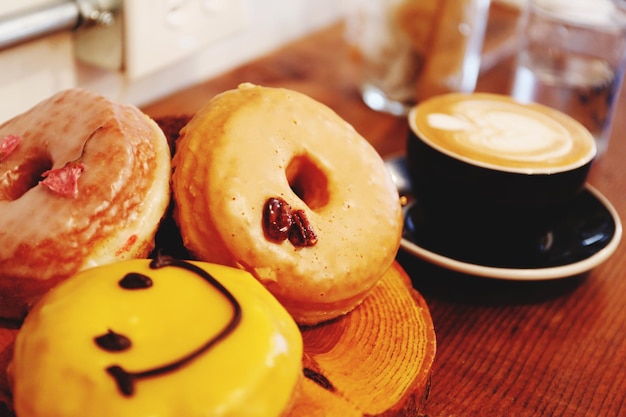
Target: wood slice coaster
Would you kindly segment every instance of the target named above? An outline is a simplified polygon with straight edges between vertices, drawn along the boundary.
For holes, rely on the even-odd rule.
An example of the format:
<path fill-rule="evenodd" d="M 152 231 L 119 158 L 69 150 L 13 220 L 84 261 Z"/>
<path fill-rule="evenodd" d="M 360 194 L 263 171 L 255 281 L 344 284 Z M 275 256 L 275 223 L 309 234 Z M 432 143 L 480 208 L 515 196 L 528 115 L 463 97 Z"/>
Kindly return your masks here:
<path fill-rule="evenodd" d="M 435 332 L 428 308 L 422 296 L 412 288 L 410 279 L 398 263 L 394 264 L 378 285 L 359 307 L 349 314 L 336 320 L 302 330 L 304 342 L 304 368 L 305 378 L 295 405 L 288 416 L 327 417 L 378 416 L 417 416 L 422 412 L 429 390 L 431 369 L 434 359 L 436 347 Z"/>

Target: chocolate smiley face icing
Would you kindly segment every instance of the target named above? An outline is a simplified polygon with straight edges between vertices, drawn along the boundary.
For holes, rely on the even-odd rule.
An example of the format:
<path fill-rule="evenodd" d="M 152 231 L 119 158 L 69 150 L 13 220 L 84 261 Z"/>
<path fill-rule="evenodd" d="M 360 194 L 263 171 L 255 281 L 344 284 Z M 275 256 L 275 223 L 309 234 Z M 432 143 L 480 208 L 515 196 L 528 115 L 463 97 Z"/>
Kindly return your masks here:
<path fill-rule="evenodd" d="M 10 368 L 15 411 L 19 417 L 134 416 L 281 416 L 290 408 L 302 371 L 302 339 L 296 324 L 283 307 L 249 273 L 222 266 L 161 257 L 154 261 L 142 260 L 127 261 L 87 270 L 71 278 L 49 292 L 28 315 L 16 339 L 14 355 Z"/>
<path fill-rule="evenodd" d="M 595 157 L 596 149 L 593 137 L 583 126 L 565 114 L 542 105 L 519 103 L 506 96 L 484 93 L 468 94 L 447 94 L 425 101 L 411 111 L 409 119 L 413 132 L 425 143 L 443 153 L 468 163 L 496 170 L 526 173 L 546 173 L 567 171 L 584 165 Z"/>

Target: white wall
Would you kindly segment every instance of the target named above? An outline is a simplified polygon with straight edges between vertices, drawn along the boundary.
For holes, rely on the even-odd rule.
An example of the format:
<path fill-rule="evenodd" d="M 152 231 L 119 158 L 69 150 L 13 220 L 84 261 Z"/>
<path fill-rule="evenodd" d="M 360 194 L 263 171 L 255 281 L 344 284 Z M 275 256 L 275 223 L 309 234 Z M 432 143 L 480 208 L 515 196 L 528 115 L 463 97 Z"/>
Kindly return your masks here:
<path fill-rule="evenodd" d="M 248 12 L 246 28 L 226 37 L 196 54 L 160 71 L 137 80 L 130 80 L 121 72 L 101 69 L 76 61 L 73 56 L 72 36 L 64 33 L 10 48 L 0 52 L 0 122 L 21 112 L 60 89 L 76 86 L 87 88 L 120 101 L 142 105 L 175 91 L 210 78 L 275 49 L 289 42 L 337 21 L 342 15 L 342 2 L 337 0 L 245 0 Z M 20 0 L 20 2 L 0 1 L 0 16 L 36 5 L 56 0 Z"/>

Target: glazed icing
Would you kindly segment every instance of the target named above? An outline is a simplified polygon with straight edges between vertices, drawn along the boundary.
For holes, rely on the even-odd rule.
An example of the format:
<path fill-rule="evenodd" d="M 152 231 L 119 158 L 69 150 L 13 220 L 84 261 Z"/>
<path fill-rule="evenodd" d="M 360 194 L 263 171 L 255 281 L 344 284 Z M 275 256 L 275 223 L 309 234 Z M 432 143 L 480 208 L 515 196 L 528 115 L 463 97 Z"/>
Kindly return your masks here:
<path fill-rule="evenodd" d="M 169 204 L 170 155 L 166 138 L 156 123 L 134 106 L 116 103 L 86 90 L 72 89 L 57 93 L 0 126 L 0 139 L 14 136 L 20 138 L 18 145 L 0 161 L 0 288 L 0 316 L 18 317 L 23 316 L 29 304 L 60 280 L 69 277 L 82 269 L 116 261 L 147 256 L 154 246 L 154 234 Z M 72 164 L 81 168 L 76 182 L 68 193 L 62 181 L 45 182 Z M 49 176 L 42 181 L 42 177 L 47 171 Z"/>
<path fill-rule="evenodd" d="M 249 271 L 270 290 L 287 309 L 299 324 L 311 325 L 345 314 L 361 302 L 394 261 L 400 242 L 402 226 L 402 215 L 397 191 L 380 156 L 367 140 L 329 108 L 305 95 L 291 90 L 243 84 L 237 89 L 224 92 L 207 103 L 182 130 L 173 161 L 174 171 L 172 181 L 176 203 L 175 216 L 186 246 L 198 259 L 238 267 Z M 264 226 L 264 210 L 271 199 L 282 199 L 296 214 L 300 209 L 315 236 L 304 244 L 294 244 L 288 239 L 278 241 L 268 236 Z"/>
<path fill-rule="evenodd" d="M 29 315 L 17 337 L 11 372 L 13 376 L 15 409 L 19 417 L 124 416 L 142 417 L 195 416 L 280 416 L 288 407 L 301 373 L 302 341 L 298 328 L 282 306 L 248 273 L 227 267 L 197 262 L 151 268 L 148 260 L 133 260 L 87 270 L 63 283 L 46 295 Z M 132 390 L 126 392 L 109 370 L 112 366 L 122 368 L 126 373 L 143 375 L 132 380 Z M 152 285 L 123 287 L 121 281 L 130 275 L 148 277 Z M 127 339 L 120 350 L 115 348 L 119 335 Z"/>

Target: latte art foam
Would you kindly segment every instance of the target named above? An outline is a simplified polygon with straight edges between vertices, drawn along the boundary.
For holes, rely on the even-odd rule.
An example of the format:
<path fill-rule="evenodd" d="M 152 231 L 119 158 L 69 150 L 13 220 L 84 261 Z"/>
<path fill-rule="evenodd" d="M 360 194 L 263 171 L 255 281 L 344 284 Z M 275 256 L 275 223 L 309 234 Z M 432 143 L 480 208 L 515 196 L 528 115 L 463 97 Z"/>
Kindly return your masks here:
<path fill-rule="evenodd" d="M 427 143 L 443 152 L 475 164 L 513 171 L 564 170 L 582 165 L 595 156 L 595 143 L 590 133 L 571 118 L 544 106 L 520 104 L 507 97 L 488 94 L 450 94 L 429 100 L 420 105 L 411 113 L 410 121 L 415 133 Z"/>

